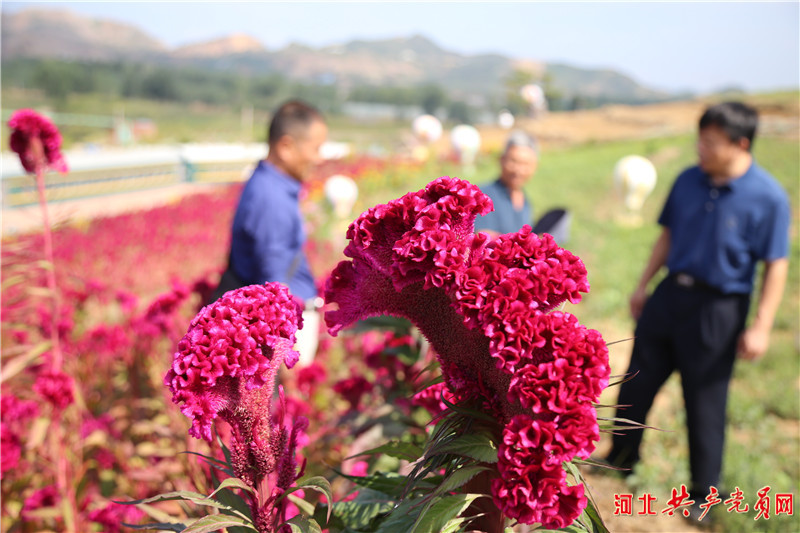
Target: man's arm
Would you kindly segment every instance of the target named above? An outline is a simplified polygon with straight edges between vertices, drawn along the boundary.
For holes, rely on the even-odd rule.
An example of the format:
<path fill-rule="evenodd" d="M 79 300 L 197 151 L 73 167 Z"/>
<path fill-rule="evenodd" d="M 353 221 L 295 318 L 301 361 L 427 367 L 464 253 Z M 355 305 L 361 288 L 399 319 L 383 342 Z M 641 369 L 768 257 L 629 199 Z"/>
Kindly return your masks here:
<path fill-rule="evenodd" d="M 639 282 L 630 299 L 630 308 L 631 314 L 635 320 L 639 319 L 645 303 L 648 297 L 647 292 L 647 287 L 650 281 L 666 263 L 671 244 L 671 236 L 669 228 L 663 227 L 662 232 L 654 245 L 648 262 L 640 278 Z"/>
<path fill-rule="evenodd" d="M 788 258 L 782 258 L 765 262 L 763 272 L 762 286 L 756 314 L 752 324 L 741 334 L 738 345 L 738 353 L 741 358 L 747 360 L 757 360 L 765 354 L 769 345 L 769 339 L 775 316 L 783 294 L 788 274 Z"/>

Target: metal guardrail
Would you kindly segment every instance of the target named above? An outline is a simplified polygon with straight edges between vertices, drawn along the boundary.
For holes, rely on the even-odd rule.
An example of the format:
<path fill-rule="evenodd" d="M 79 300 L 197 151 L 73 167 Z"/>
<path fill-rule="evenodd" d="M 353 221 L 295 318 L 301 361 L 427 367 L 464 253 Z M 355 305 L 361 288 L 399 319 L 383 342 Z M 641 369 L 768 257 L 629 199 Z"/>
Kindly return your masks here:
<path fill-rule="evenodd" d="M 45 195 L 48 202 L 54 202 L 152 189 L 189 182 L 200 183 L 232 183 L 242 181 L 248 176 L 255 162 L 248 161 L 207 161 L 196 163 L 185 161 L 172 163 L 71 171 L 65 175 L 53 172 L 45 174 Z M 30 174 L 3 178 L 2 183 L 2 200 L 3 208 L 21 207 L 38 203 L 38 196 L 35 181 Z"/>
<path fill-rule="evenodd" d="M 264 157 L 266 147 L 261 143 L 245 144 L 190 144 L 178 146 L 152 146 L 121 150 L 78 151 L 64 154 L 71 170 L 65 174 L 50 172 L 45 175 L 45 195 L 48 202 L 55 202 L 159 188 L 184 183 L 232 183 L 246 181 L 258 160 Z M 2 155 L 2 170 L 0 182 L 3 209 L 32 205 L 38 202 L 35 180 L 22 169 L 16 154 L 5 151 Z M 345 143 L 328 142 L 322 146 L 322 156 L 326 159 L 337 159 L 350 154 L 350 147 Z"/>

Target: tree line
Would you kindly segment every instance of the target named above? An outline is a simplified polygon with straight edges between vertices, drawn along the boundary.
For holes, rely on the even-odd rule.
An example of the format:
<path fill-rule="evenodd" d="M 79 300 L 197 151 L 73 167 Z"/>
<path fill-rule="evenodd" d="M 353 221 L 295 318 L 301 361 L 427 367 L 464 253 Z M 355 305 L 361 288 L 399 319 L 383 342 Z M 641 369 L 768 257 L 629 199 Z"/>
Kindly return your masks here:
<path fill-rule="evenodd" d="M 410 86 L 357 85 L 346 89 L 328 81 L 302 82 L 290 79 L 276 72 L 261 74 L 234 74 L 216 69 L 140 62 L 98 62 L 19 58 L 3 62 L 2 88 L 19 88 L 41 91 L 57 110 L 66 110 L 69 94 L 97 94 L 116 99 L 139 99 L 181 103 L 200 103 L 217 106 L 251 106 L 255 109 L 269 111 L 286 99 L 296 97 L 311 101 L 327 113 L 338 114 L 346 101 L 417 107 L 427 113 L 442 115 L 451 122 L 472 123 L 481 111 L 499 112 L 503 108 L 518 116 L 526 114 L 528 104 L 520 97 L 519 88 L 528 83 L 539 83 L 544 89 L 550 110 L 588 109 L 610 103 L 625 103 L 614 100 L 562 94 L 547 75 L 540 79 L 525 71 L 514 71 L 506 79 L 498 80 L 499 96 L 489 97 L 486 106 L 480 109 L 453 95 L 438 84 L 432 83 Z"/>
<path fill-rule="evenodd" d="M 234 106 L 251 105 L 255 108 L 269 110 L 287 98 L 296 97 L 312 101 L 323 110 L 330 113 L 339 113 L 344 102 L 384 103 L 405 106 L 417 106 L 429 113 L 444 111 L 449 119 L 466 123 L 474 117 L 475 109 L 464 102 L 453 98 L 439 85 L 431 84 L 404 87 L 392 86 L 358 86 L 345 91 L 331 83 L 307 83 L 291 80 L 279 73 L 235 75 L 217 70 L 130 62 L 88 62 L 51 59 L 15 59 L 3 62 L 2 88 L 21 88 L 41 91 L 57 108 L 65 106 L 70 94 L 101 94 L 108 97 L 124 99 L 128 98 L 183 103 L 199 102 L 204 104 Z"/>

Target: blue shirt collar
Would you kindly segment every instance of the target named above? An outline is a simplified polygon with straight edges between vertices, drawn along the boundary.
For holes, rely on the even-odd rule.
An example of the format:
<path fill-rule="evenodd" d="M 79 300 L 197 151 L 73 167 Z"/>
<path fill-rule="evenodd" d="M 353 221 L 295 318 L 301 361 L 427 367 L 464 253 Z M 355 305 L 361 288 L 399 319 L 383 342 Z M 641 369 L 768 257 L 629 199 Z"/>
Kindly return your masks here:
<path fill-rule="evenodd" d="M 712 181 L 710 175 L 701 170 L 703 176 L 707 185 L 709 188 L 726 189 L 732 190 L 737 189 L 743 186 L 745 181 L 749 178 L 756 166 L 755 158 L 753 158 L 750 165 L 744 174 L 743 174 L 737 178 L 730 181 L 724 185 L 720 186 L 715 186 Z"/>
<path fill-rule="evenodd" d="M 302 186 L 301 182 L 288 175 L 279 169 L 273 164 L 266 160 L 261 160 L 259 163 L 259 167 L 279 181 L 287 190 L 292 196 L 297 197 L 301 190 Z"/>

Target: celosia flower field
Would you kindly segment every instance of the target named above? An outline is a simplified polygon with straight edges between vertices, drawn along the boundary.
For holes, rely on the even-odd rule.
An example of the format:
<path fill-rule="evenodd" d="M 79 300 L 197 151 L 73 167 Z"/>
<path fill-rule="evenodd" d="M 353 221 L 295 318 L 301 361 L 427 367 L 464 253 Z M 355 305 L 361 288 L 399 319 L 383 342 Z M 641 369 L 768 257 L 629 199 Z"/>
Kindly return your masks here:
<path fill-rule="evenodd" d="M 202 306 L 226 260 L 229 226 L 241 186 L 226 186 L 164 207 L 55 229 L 53 239 L 58 305 L 52 307 L 41 233 L 5 238 L 2 251 L 2 529 L 10 531 L 125 531 L 125 524 L 188 523 L 209 514 L 209 494 L 217 494 L 211 512 L 247 517 L 258 531 L 305 530 L 311 517 L 329 530 L 405 531 L 439 500 L 449 502 L 466 495 L 456 512 L 473 516 L 480 497 L 492 504 L 500 520 L 556 528 L 572 524 L 587 504 L 584 488 L 562 465 L 590 455 L 599 436 L 593 403 L 608 383 L 607 351 L 601 336 L 558 308 L 563 301 L 575 302 L 589 289 L 582 261 L 546 236 L 540 238 L 527 230 L 493 239 L 473 232 L 474 217 L 491 209 L 491 201 L 467 181 L 439 177 L 423 189 L 368 209 L 349 226 L 345 250 L 321 198 L 322 177 L 338 173 L 355 177 L 367 194 L 400 189 L 415 167 L 399 163 L 389 184 L 378 179 L 390 162 L 363 158 L 325 164 L 305 190 L 303 207 L 310 225 L 309 259 L 326 302 L 327 331 L 321 331 L 319 352 L 312 365 L 296 368 L 295 330 L 302 325 L 298 305 L 283 285 L 268 284 L 235 290 L 211 305 Z M 464 454 L 459 437 L 466 426 L 487 438 Z M 53 337 L 57 337 L 64 360 L 59 371 L 52 370 Z M 325 489 L 294 485 L 301 478 L 324 479 Z M 454 514 L 443 523 L 466 526 Z M 390 314 L 401 320 L 368 319 Z"/>
<path fill-rule="evenodd" d="M 171 205 L 55 228 L 52 236 L 60 316 L 52 316 L 43 249 L 43 232 L 5 237 L 2 244 L 2 531 L 122 531 L 121 523 L 148 522 L 148 518 L 140 509 L 113 504 L 112 500 L 144 499 L 169 489 L 196 489 L 208 481 L 205 463 L 181 452 L 218 453 L 219 449 L 188 436 L 190 425 L 173 403 L 162 382 L 176 347 L 225 264 L 232 216 L 241 186 L 231 185 L 187 197 Z M 347 443 L 357 437 L 357 430 L 338 422 L 340 417 L 354 418 L 351 409 L 352 390 L 337 384 L 361 375 L 373 385 L 360 396 L 376 399 L 397 388 L 409 390 L 407 384 L 395 382 L 387 366 L 372 370 L 365 361 L 379 356 L 383 332 L 344 339 L 349 354 L 347 364 L 337 371 L 343 343 L 323 336 L 316 363 L 284 381 L 287 391 L 299 390 L 286 400 L 288 410 L 306 415 L 311 425 L 302 438 L 320 443 L 311 456 L 321 467 L 323 456 L 339 463 L 348 454 Z M 312 223 L 323 223 L 325 214 L 320 182 L 327 175 L 341 173 L 372 182 L 387 162 L 366 157 L 324 164 L 307 189 L 303 207 Z M 308 254 L 321 285 L 335 260 L 329 238 L 309 241 Z M 48 340 L 55 327 L 64 357 L 63 374 L 54 376 L 49 367 L 52 356 Z M 72 494 L 58 493 L 54 459 L 66 458 Z M 63 430 L 64 448 L 49 442 L 52 424 L 56 419 Z M 325 364 L 329 357 L 337 359 L 334 366 Z"/>

